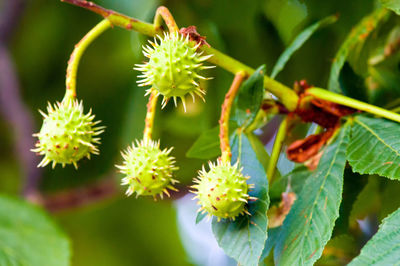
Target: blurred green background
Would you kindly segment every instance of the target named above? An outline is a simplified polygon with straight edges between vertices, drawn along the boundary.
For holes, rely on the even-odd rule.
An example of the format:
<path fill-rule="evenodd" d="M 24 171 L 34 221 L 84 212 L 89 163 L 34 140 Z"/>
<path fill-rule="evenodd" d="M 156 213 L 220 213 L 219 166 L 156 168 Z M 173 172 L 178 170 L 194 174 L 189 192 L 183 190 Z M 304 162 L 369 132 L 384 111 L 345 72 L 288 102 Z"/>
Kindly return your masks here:
<path fill-rule="evenodd" d="M 96 3 L 146 21 L 152 21 L 157 6 L 164 5 L 170 9 L 180 27 L 196 25 L 201 35 L 205 35 L 211 45 L 253 67 L 266 64 L 269 71 L 283 50 L 304 27 L 329 15 L 340 14 L 339 22 L 316 33 L 292 58 L 283 72 L 278 76 L 278 80 L 290 86 L 297 80 L 306 79 L 311 84 L 325 88 L 331 63 L 339 46 L 354 25 L 373 9 L 374 1 L 370 0 L 211 0 L 97 0 Z M 101 155 L 80 163 L 79 172 L 70 167 L 51 169 L 46 167 L 41 174 L 40 190 L 47 194 L 55 194 L 77 188 L 89 186 L 104 179 L 113 179 L 118 185 L 119 177 L 115 172 L 114 164 L 120 163 L 120 150 L 142 134 L 146 100 L 143 96 L 145 90 L 135 85 L 137 72 L 131 68 L 142 60 L 141 44 L 146 41 L 146 37 L 118 28 L 108 31 L 92 44 L 84 55 L 79 68 L 77 86 L 78 97 L 83 100 L 87 111 L 90 107 L 107 128 L 102 136 Z M 62 210 L 52 214 L 71 239 L 73 250 L 72 265 L 191 265 L 181 243 L 176 218 L 176 211 L 171 200 L 154 203 L 152 199 L 125 198 L 122 189 L 117 186 L 117 192 L 80 207 Z M 47 102 L 61 100 L 64 94 L 65 70 L 69 56 L 74 46 L 101 18 L 86 10 L 53 0 L 28 0 L 23 12 L 8 44 L 20 85 L 22 100 L 33 117 L 36 132 L 41 126 L 41 118 L 36 109 L 45 109 Z M 220 104 L 233 76 L 221 69 L 215 69 L 208 72 L 216 78 L 207 84 L 206 105 L 198 99 L 195 104 L 189 104 L 188 112 L 184 113 L 182 108 L 173 108 L 171 102 L 156 118 L 156 137 L 162 138 L 162 147 L 175 146 L 173 153 L 177 159 L 180 169 L 177 174 L 181 192 L 172 196 L 178 198 L 187 192 L 187 187 L 204 161 L 186 158 L 185 153 L 201 133 L 217 124 Z M 16 139 L 7 117 L 0 116 L 0 192 L 10 194 L 20 194 L 26 182 L 15 147 Z M 4 0 L 0 0 L 0 8 L 4 7 Z"/>

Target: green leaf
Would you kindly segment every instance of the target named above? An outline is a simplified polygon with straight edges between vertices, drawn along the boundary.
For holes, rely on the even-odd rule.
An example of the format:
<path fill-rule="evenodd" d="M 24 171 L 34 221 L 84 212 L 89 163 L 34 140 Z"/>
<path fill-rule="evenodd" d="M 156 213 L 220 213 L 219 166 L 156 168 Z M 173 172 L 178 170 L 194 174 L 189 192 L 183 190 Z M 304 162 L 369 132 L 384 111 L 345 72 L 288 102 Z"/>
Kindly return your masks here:
<path fill-rule="evenodd" d="M 340 84 L 339 79 L 340 73 L 345 63 L 350 52 L 358 45 L 362 45 L 370 34 L 373 32 L 378 25 L 380 21 L 387 17 L 389 13 L 386 9 L 378 9 L 371 14 L 365 17 L 360 23 L 355 26 L 341 46 L 334 59 L 333 63 L 331 67 L 330 75 L 328 83 L 328 89 L 332 91 L 339 92 L 343 91 Z"/>
<path fill-rule="evenodd" d="M 270 186 L 269 193 L 270 199 L 277 199 L 281 200 L 281 196 L 283 192 L 287 191 L 288 185 L 290 186 L 290 190 L 292 191 L 297 195 L 300 193 L 307 179 L 310 175 L 310 171 L 305 166 L 301 165 L 292 170 L 291 172 L 284 176 L 278 179 Z M 272 250 L 276 243 L 281 230 L 282 230 L 282 226 L 274 228 L 268 228 L 268 237 L 262 256 L 262 260 L 269 256 L 269 254 Z"/>
<path fill-rule="evenodd" d="M 41 209 L 16 199 L 0 196 L 0 265 L 21 265 L 44 266 L 56 266 L 69 265 L 70 255 L 70 245 L 66 236 Z"/>
<path fill-rule="evenodd" d="M 376 174 L 393 179 L 400 179 L 400 140 L 398 136 L 400 129 L 400 124 L 380 118 L 372 118 L 360 115 L 354 118 L 351 134 L 351 138 L 347 152 L 347 158 L 354 171 L 363 174 Z"/>
<path fill-rule="evenodd" d="M 385 219 L 384 219 L 378 231 L 366 245 L 362 249 L 360 255 L 353 260 L 349 265 L 354 266 L 361 265 L 359 266 L 368 265 L 380 265 L 384 266 L 389 265 L 398 265 L 400 260 L 400 208 Z"/>
<path fill-rule="evenodd" d="M 258 160 L 264 168 L 266 170 L 267 169 L 270 157 L 265 147 L 258 137 L 256 135 L 252 134 L 248 134 L 245 136 L 247 136 L 256 155 L 258 159 Z M 277 176 L 280 176 L 280 174 L 278 170 L 277 172 Z"/>
<path fill-rule="evenodd" d="M 391 10 L 397 14 L 398 15 L 400 15 L 400 1 L 398 0 L 380 0 L 381 4 L 385 7 Z"/>
<path fill-rule="evenodd" d="M 281 40 L 287 45 L 292 38 L 293 40 L 293 35 L 297 33 L 297 29 L 302 25 L 309 15 L 308 5 L 309 4 L 301 0 L 270 0 L 266 1 L 262 1 L 263 5 L 263 11 L 265 15 L 268 19 L 274 26 L 279 35 Z"/>
<path fill-rule="evenodd" d="M 301 189 L 303 188 L 304 184 L 310 175 L 310 172 L 307 167 L 306 167 L 302 165 L 297 167 L 292 171 L 288 174 L 278 179 L 271 185 L 270 192 L 270 197 L 275 199 L 276 198 L 281 198 L 281 194 L 286 191 L 288 184 L 290 184 L 290 186 L 291 190 L 297 194 L 300 193 Z"/>
<path fill-rule="evenodd" d="M 336 16 L 330 16 L 316 22 L 305 29 L 301 32 L 285 50 L 280 56 L 273 69 L 271 74 L 271 78 L 275 78 L 283 69 L 286 64 L 294 53 L 315 33 L 319 29 L 320 29 L 337 21 L 338 17 Z"/>
<path fill-rule="evenodd" d="M 218 135 L 219 133 L 219 126 L 218 126 L 211 129 L 204 131 L 187 152 L 186 156 L 190 158 L 209 159 L 219 156 L 221 154 L 220 147 L 220 143 Z"/>
<path fill-rule="evenodd" d="M 335 221 L 338 217 L 342 195 L 343 181 L 343 174 L 346 161 L 345 154 L 348 141 L 348 124 L 345 124 L 340 130 L 332 143 L 324 149 L 322 157 L 316 170 L 313 171 L 305 183 L 283 224 L 281 232 L 274 251 L 275 261 L 277 265 L 312 265 L 321 255 L 324 247 L 331 236 Z"/>
<path fill-rule="evenodd" d="M 231 120 L 235 121 L 241 127 L 245 127 L 253 122 L 261 106 L 264 94 L 264 76 L 266 72 L 266 68 L 265 65 L 261 65 L 246 81 L 245 80 L 239 89 L 238 94 L 235 99 L 232 113 Z"/>
<path fill-rule="evenodd" d="M 269 228 L 268 231 L 268 236 L 264 249 L 262 253 L 261 260 L 263 260 L 269 256 L 272 250 L 275 245 L 277 240 L 280 233 L 281 227 L 277 227 L 273 228 Z"/>
<path fill-rule="evenodd" d="M 267 237 L 267 217 L 266 213 L 269 205 L 268 189 L 267 178 L 263 167 L 258 160 L 250 141 L 248 135 L 241 133 L 235 133 L 231 139 L 232 145 L 232 162 L 239 160 L 240 164 L 243 168 L 243 174 L 251 177 L 248 182 L 256 187 L 250 192 L 250 196 L 257 197 L 257 200 L 248 203 L 248 210 L 251 214 L 251 216 L 244 215 L 240 216 L 234 221 L 223 219 L 219 222 L 214 218 L 212 224 L 213 232 L 219 245 L 225 252 L 229 256 L 233 257 L 241 265 L 258 265 Z"/>
<path fill-rule="evenodd" d="M 197 224 L 203 220 L 207 215 L 207 213 L 205 212 L 198 212 L 196 216 L 196 220 L 195 223 Z"/>

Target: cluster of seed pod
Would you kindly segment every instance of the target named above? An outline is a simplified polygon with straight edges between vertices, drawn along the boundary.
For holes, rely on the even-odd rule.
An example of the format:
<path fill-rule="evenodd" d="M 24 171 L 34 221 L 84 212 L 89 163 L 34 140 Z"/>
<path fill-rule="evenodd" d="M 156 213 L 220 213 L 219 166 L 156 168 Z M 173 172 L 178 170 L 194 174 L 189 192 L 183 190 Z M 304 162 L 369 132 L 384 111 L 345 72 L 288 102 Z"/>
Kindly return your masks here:
<path fill-rule="evenodd" d="M 189 94 L 194 99 L 195 94 L 199 96 L 204 100 L 203 95 L 205 92 L 200 88 L 199 79 L 205 80 L 210 79 L 200 75 L 199 72 L 204 69 L 212 68 L 214 66 L 203 66 L 203 62 L 212 56 L 203 56 L 196 52 L 199 45 L 192 46 L 188 38 L 176 32 L 171 34 L 165 33 L 163 38 L 160 36 L 156 36 L 153 41 L 149 41 L 151 46 L 143 46 L 143 53 L 150 60 L 143 64 L 137 64 L 134 69 L 143 72 L 138 77 L 143 79 L 138 81 L 139 86 L 151 86 L 146 90 L 145 97 L 155 90 L 157 92 L 156 96 L 163 95 L 162 108 L 166 105 L 169 99 L 173 98 L 175 105 L 177 104 L 177 97 L 181 99 L 186 111 L 185 96 Z M 136 192 L 136 196 L 145 195 L 153 196 L 155 198 L 158 194 L 162 199 L 163 193 L 169 196 L 169 193 L 167 189 L 176 190 L 173 185 L 179 181 L 173 179 L 173 172 L 178 169 L 174 164 L 174 158 L 169 155 L 172 149 L 159 149 L 160 143 L 145 138 L 141 141 L 137 141 L 130 146 L 122 154 L 124 160 L 122 165 L 116 166 L 124 176 L 121 184 L 129 186 L 125 194 L 130 195 Z"/>
<path fill-rule="evenodd" d="M 190 94 L 194 100 L 196 94 L 204 100 L 204 90 L 200 88 L 200 80 L 206 80 L 211 79 L 200 75 L 201 71 L 215 66 L 204 66 L 203 62 L 213 56 L 197 52 L 200 44 L 194 45 L 189 41 L 189 37 L 176 32 L 171 34 L 165 33 L 164 37 L 156 36 L 153 41 L 149 41 L 150 45 L 144 46 L 144 55 L 150 59 L 143 64 L 137 64 L 135 69 L 143 73 L 138 76 L 143 79 L 138 81 L 139 86 L 151 86 L 146 91 L 146 96 L 154 91 L 163 96 L 162 107 L 166 105 L 169 99 L 173 98 L 176 106 L 177 98 L 181 99 L 186 111 L 185 97 Z M 43 125 L 39 133 L 33 135 L 39 139 L 33 151 L 45 157 L 38 166 L 45 166 L 51 163 L 54 168 L 57 163 L 62 165 L 73 164 L 77 169 L 77 162 L 85 157 L 90 158 L 90 154 L 99 154 L 96 146 L 100 140 L 97 136 L 103 132 L 104 127 L 95 126 L 100 122 L 93 122 L 94 115 L 83 113 L 83 105 L 76 100 L 68 98 L 54 106 L 49 105 L 47 114 L 40 111 L 44 118 Z M 160 142 L 149 139 L 145 136 L 143 140 L 134 142 L 122 153 L 123 163 L 116 166 L 123 175 L 122 184 L 128 186 L 126 193 L 129 196 L 135 193 L 138 196 L 158 196 L 169 195 L 168 189 L 175 190 L 174 185 L 178 181 L 173 178 L 173 172 L 179 168 L 175 166 L 174 157 L 170 156 L 172 149 L 160 149 Z M 215 216 L 219 219 L 224 218 L 234 219 L 239 215 L 248 213 L 246 205 L 251 198 L 248 193 L 252 185 L 247 184 L 248 177 L 244 176 L 237 163 L 232 165 L 219 159 L 216 164 L 209 163 L 209 171 L 202 169 L 192 188 L 201 207 L 199 211 L 207 212 L 209 216 Z"/>

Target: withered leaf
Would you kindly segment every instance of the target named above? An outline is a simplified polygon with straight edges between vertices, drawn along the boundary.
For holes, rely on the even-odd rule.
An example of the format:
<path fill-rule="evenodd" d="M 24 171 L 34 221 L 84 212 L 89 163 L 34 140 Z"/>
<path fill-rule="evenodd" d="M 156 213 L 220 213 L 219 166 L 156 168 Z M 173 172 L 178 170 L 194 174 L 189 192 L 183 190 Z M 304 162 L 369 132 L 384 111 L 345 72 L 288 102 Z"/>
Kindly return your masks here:
<path fill-rule="evenodd" d="M 296 194 L 293 192 L 285 192 L 281 194 L 282 199 L 278 206 L 272 206 L 268 211 L 268 215 L 269 221 L 268 226 L 269 228 L 273 228 L 278 227 L 282 225 L 284 220 L 289 212 L 294 202 L 297 198 Z"/>

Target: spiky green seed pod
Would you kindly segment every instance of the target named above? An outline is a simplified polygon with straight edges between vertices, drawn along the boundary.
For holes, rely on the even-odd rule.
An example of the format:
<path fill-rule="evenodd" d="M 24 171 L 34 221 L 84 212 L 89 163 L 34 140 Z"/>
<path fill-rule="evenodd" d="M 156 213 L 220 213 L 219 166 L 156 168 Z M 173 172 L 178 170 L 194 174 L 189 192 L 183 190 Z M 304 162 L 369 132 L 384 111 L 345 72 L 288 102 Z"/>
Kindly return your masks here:
<path fill-rule="evenodd" d="M 151 45 L 143 46 L 145 56 L 149 58 L 149 61 L 143 64 L 136 64 L 135 70 L 142 71 L 142 75 L 137 76 L 144 79 L 138 81 L 139 86 L 151 86 L 160 94 L 164 96 L 162 106 L 165 106 L 169 98 L 173 98 L 176 106 L 177 97 L 181 98 L 186 111 L 185 100 L 185 95 L 190 94 L 194 100 L 194 94 L 196 94 L 204 100 L 203 95 L 205 92 L 200 88 L 199 81 L 201 79 L 205 80 L 210 79 L 200 75 L 201 70 L 214 67 L 215 66 L 203 66 L 203 62 L 213 55 L 201 56 L 202 52 L 198 54 L 196 51 L 200 45 L 200 43 L 195 46 L 191 45 L 188 38 L 176 32 L 171 34 L 165 33 L 164 39 L 158 35 L 154 38 L 154 42 L 149 41 Z M 152 89 L 148 89 L 146 94 L 150 93 Z"/>
<path fill-rule="evenodd" d="M 101 121 L 93 122 L 95 116 L 91 114 L 91 109 L 88 114 L 83 114 L 83 103 L 76 100 L 70 100 L 66 102 L 58 102 L 53 106 L 49 103 L 47 108 L 48 114 L 38 110 L 44 118 L 43 124 L 39 133 L 32 135 L 39 138 L 35 148 L 32 151 L 45 156 L 37 167 L 43 167 L 47 165 L 51 162 L 53 169 L 59 162 L 63 167 L 67 164 L 73 164 L 77 169 L 77 162 L 84 157 L 90 158 L 90 154 L 98 154 L 98 150 L 95 145 L 100 143 L 100 138 L 96 137 L 104 131 L 102 127 L 95 127 Z"/>
<path fill-rule="evenodd" d="M 122 154 L 124 161 L 122 165 L 115 165 L 125 176 L 122 180 L 122 185 L 129 185 L 126 194 L 129 196 L 135 192 L 137 197 L 143 195 L 143 196 L 148 195 L 153 196 L 155 200 L 157 194 L 163 199 L 163 193 L 169 196 L 168 188 L 172 190 L 177 190 L 172 186 L 179 181 L 172 178 L 173 171 L 177 170 L 179 168 L 173 165 L 175 164 L 174 157 L 168 156 L 173 148 L 161 150 L 159 141 L 146 140 L 138 141 L 127 148 Z"/>
<path fill-rule="evenodd" d="M 234 220 L 239 214 L 248 213 L 246 209 L 246 204 L 250 198 L 248 194 L 249 189 L 253 185 L 248 185 L 246 181 L 250 178 L 242 174 L 242 169 L 238 169 L 238 164 L 232 165 L 228 162 L 223 162 L 219 160 L 217 164 L 209 163 L 210 170 L 207 172 L 204 168 L 199 173 L 199 177 L 193 181 L 198 184 L 191 186 L 196 190 L 191 192 L 196 194 L 195 198 L 199 200 L 198 202 L 201 206 L 199 211 L 208 212 L 209 216 L 213 215 L 217 217 L 218 221 L 222 218 L 228 218 Z"/>

